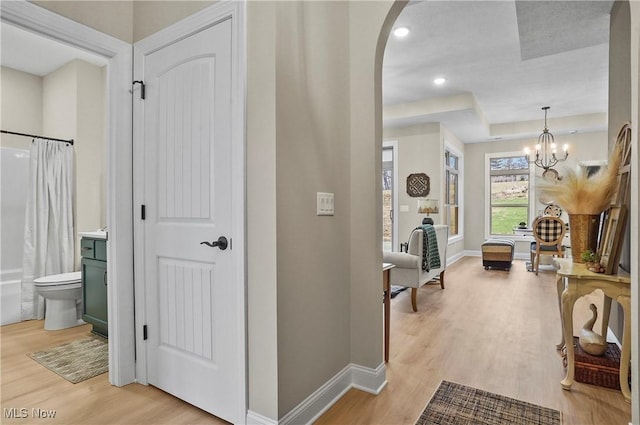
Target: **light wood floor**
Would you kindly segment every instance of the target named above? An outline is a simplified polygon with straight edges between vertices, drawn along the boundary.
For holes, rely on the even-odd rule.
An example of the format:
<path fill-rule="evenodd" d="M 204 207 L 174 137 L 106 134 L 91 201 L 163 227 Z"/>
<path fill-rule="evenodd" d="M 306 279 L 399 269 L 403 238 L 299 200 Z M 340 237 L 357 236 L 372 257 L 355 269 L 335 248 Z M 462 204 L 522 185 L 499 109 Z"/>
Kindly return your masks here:
<path fill-rule="evenodd" d="M 350 391 L 319 419 L 316 424 L 360 424 L 413 425 L 439 383 L 444 379 L 560 410 L 563 414 L 563 425 L 626 425 L 630 420 L 630 407 L 618 392 L 576 382 L 571 392 L 561 390 L 560 381 L 564 375 L 560 357 L 554 347 L 560 337 L 559 315 L 556 300 L 554 273 L 541 271 L 539 276 L 526 272 L 524 262 L 516 261 L 510 272 L 483 270 L 480 258 L 466 258 L 447 268 L 445 291 L 435 284 L 422 287 L 418 293 L 418 314 L 411 311 L 409 290 L 392 300 L 391 356 L 387 368 L 387 385 L 380 395 L 374 396 L 355 389 Z M 153 387 L 133 384 L 120 388 L 109 385 L 106 374 L 73 385 L 27 357 L 26 353 L 46 348 L 89 334 L 89 325 L 61 331 L 45 332 L 39 320 L 0 327 L 1 359 L 1 423 L 94 424 L 223 424 L 226 423 Z M 56 418 L 43 420 L 31 417 L 33 408 L 56 410 Z M 7 419 L 5 411 L 12 408 L 27 409 L 29 419 Z M 583 312 L 590 299 L 581 299 Z M 576 317 L 576 323 L 584 323 L 584 318 Z"/>
<path fill-rule="evenodd" d="M 1 401 L 2 413 L 0 424 L 71 424 L 88 425 L 107 424 L 111 425 L 138 424 L 224 424 L 228 423 L 153 387 L 133 384 L 119 388 L 109 384 L 107 373 L 76 384 L 70 383 L 28 357 L 26 353 L 37 351 L 90 335 L 90 324 L 59 331 L 43 331 L 43 322 L 34 320 L 0 327 L 1 357 Z M 47 419 L 35 418 L 33 409 L 54 410 L 56 417 Z M 8 418 L 7 409 L 17 409 L 18 415 L 25 409 L 25 419 Z"/>
<path fill-rule="evenodd" d="M 561 336 L 554 271 L 540 271 L 538 276 L 525 270 L 525 261 L 515 261 L 511 272 L 483 270 L 480 258 L 466 257 L 448 268 L 445 281 L 446 289 L 430 284 L 418 289 L 418 313 L 412 313 L 409 290 L 404 292 L 392 300 L 391 351 L 387 371 L 388 384 L 378 396 L 352 389 L 317 421 L 315 425 L 336 424 L 413 424 L 443 379 L 559 410 L 563 415 L 563 425 L 628 425 L 632 411 L 619 392 L 576 382 L 571 391 L 562 390 L 560 382 L 564 375 L 561 358 L 555 348 Z M 592 296 L 583 298 L 576 303 L 577 313 L 574 320 L 581 327 L 590 316 L 586 314 L 589 302 L 596 302 L 601 297 Z"/>

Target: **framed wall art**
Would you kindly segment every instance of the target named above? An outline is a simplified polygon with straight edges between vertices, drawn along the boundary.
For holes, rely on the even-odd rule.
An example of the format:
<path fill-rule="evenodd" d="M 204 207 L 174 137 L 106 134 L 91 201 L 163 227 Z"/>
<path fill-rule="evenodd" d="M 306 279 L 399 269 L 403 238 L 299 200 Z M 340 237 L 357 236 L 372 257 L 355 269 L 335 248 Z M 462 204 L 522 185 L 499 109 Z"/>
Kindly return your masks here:
<path fill-rule="evenodd" d="M 423 198 L 429 195 L 430 191 L 430 180 L 429 176 L 423 173 L 414 173 L 416 174 L 411 174 L 407 177 L 406 186 L 406 190 L 408 195 L 412 197 L 421 197 Z"/>

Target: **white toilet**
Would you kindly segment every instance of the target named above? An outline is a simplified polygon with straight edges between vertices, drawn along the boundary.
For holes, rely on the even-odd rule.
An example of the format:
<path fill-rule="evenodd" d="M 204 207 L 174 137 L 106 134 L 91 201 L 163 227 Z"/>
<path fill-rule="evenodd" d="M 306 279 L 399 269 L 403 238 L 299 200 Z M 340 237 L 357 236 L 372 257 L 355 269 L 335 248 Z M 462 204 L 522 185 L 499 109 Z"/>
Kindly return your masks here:
<path fill-rule="evenodd" d="M 76 272 L 66 273 L 55 275 L 45 276 L 34 280 L 35 292 L 46 299 L 46 305 L 44 330 L 56 330 L 63 329 L 83 324 L 85 322 L 78 318 L 78 312 L 77 303 L 82 301 L 82 292 L 81 271 Z"/>

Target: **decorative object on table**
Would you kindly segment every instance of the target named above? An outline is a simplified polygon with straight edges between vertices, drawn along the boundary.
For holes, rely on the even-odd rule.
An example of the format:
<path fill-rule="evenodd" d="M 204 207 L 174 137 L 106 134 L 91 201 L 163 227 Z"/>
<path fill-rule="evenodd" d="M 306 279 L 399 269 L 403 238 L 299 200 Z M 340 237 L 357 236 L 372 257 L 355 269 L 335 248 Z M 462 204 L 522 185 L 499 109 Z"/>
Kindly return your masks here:
<path fill-rule="evenodd" d="M 580 254 L 581 259 L 587 269 L 595 273 L 604 273 L 605 269 L 600 263 L 600 259 L 598 254 L 593 252 L 590 248 Z"/>
<path fill-rule="evenodd" d="M 580 331 L 578 341 L 581 348 L 589 354 L 596 356 L 604 355 L 608 348 L 607 344 L 606 337 L 599 334 L 593 331 L 593 327 L 597 319 L 597 307 L 592 302 L 589 307 L 592 312 L 592 317 L 588 320 Z"/>
<path fill-rule="evenodd" d="M 433 199 L 418 199 L 418 210 L 417 210 L 419 214 L 439 214 L 439 208 L 438 201 Z"/>
<path fill-rule="evenodd" d="M 503 424 L 518 425 L 560 425 L 562 416 L 559 411 L 486 391 L 447 381 L 442 381 L 418 419 L 414 425 L 468 424 L 485 425 Z"/>
<path fill-rule="evenodd" d="M 627 210 L 625 205 L 612 205 L 605 215 L 602 236 L 598 252 L 600 259 L 600 265 L 604 270 L 604 274 L 616 274 L 622 249 L 622 243 L 624 239 L 623 235 L 626 225 L 626 214 Z"/>
<path fill-rule="evenodd" d="M 526 222 L 520 222 L 518 225 L 518 229 L 527 229 L 527 225 Z"/>
<path fill-rule="evenodd" d="M 429 176 L 423 173 L 414 173 L 416 174 L 411 174 L 407 177 L 406 186 L 406 190 L 408 195 L 412 197 L 425 197 L 429 195 L 430 191 L 430 180 Z"/>
<path fill-rule="evenodd" d="M 544 215 L 548 216 L 559 217 L 562 215 L 562 210 L 559 206 L 554 204 L 550 204 L 545 207 L 544 211 Z"/>
<path fill-rule="evenodd" d="M 620 153 L 620 160 L 617 166 L 617 185 L 614 199 L 614 203 L 605 214 L 604 223 L 601 230 L 602 232 L 598 251 L 601 266 L 605 268 L 604 274 L 616 274 L 624 240 L 624 233 L 627 221 L 627 213 L 630 208 L 629 201 L 630 203 L 631 140 L 631 127 L 629 122 L 626 122 L 618 133 L 615 147 Z"/>
<path fill-rule="evenodd" d="M 549 105 L 541 108 L 543 109 L 545 115 L 544 122 L 544 127 L 543 131 L 538 138 L 538 142 L 535 147 L 535 155 L 534 159 L 530 159 L 530 152 L 529 148 L 525 148 L 525 153 L 527 161 L 539 167 L 544 169 L 543 176 L 545 178 L 554 181 L 560 179 L 557 171 L 551 168 L 559 162 L 567 160 L 568 154 L 568 145 L 564 144 L 563 148 L 564 156 L 559 159 L 556 155 L 556 146 L 554 137 L 550 132 L 547 125 L 547 113 L 550 108 Z"/>
<path fill-rule="evenodd" d="M 572 251 L 580 253 L 588 249 L 597 252 L 601 217 L 602 212 L 608 209 L 617 191 L 618 183 L 618 171 L 621 161 L 621 146 L 617 144 L 608 162 L 608 167 L 600 169 L 595 175 L 588 177 L 585 171 L 581 168 L 569 170 L 561 181 L 542 180 L 538 185 L 542 198 L 551 200 L 569 214 L 571 242 Z M 573 257 L 573 262 L 581 262 L 581 258 L 577 255 Z"/>

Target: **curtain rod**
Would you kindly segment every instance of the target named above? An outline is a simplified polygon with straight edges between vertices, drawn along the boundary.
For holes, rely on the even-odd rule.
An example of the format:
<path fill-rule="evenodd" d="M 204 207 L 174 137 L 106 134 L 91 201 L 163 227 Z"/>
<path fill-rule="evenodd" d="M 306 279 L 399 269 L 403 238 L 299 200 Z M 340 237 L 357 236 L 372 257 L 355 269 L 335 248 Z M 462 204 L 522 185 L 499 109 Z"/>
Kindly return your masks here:
<path fill-rule="evenodd" d="M 28 134 L 4 130 L 0 130 L 1 133 L 3 133 L 21 136 L 36 138 L 40 138 L 55 141 L 69 143 L 67 144 L 73 145 L 75 140 L 71 139 L 67 140 L 63 139 L 53 138 L 47 137 Z"/>

